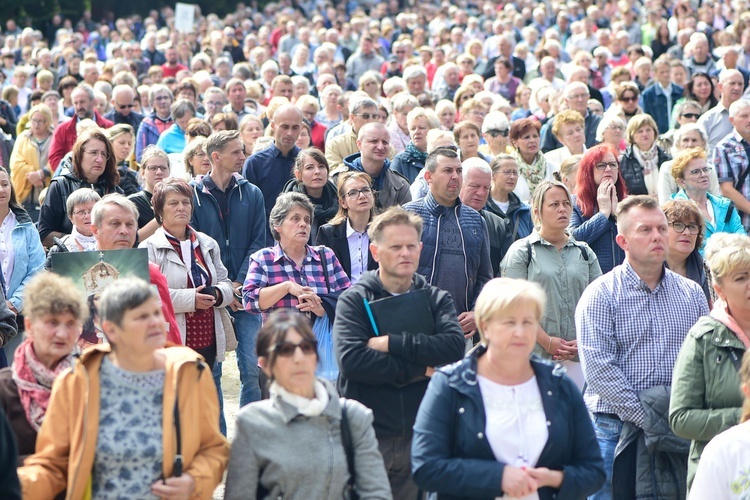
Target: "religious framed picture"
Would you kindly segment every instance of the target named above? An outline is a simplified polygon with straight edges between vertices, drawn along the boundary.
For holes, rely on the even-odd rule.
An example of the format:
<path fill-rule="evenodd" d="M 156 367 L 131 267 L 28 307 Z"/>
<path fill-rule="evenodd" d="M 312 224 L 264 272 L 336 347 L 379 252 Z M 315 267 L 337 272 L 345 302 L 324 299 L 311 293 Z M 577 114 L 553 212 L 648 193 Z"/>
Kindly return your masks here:
<path fill-rule="evenodd" d="M 79 345 L 83 348 L 89 345 L 103 343 L 104 337 L 98 319 L 97 306 L 99 297 L 109 284 L 120 278 L 131 277 L 137 277 L 149 283 L 148 253 L 146 249 L 126 249 L 118 250 L 55 253 L 51 255 L 51 263 L 52 271 L 60 275 L 69 277 L 86 297 L 89 308 L 89 316 L 84 325 Z"/>

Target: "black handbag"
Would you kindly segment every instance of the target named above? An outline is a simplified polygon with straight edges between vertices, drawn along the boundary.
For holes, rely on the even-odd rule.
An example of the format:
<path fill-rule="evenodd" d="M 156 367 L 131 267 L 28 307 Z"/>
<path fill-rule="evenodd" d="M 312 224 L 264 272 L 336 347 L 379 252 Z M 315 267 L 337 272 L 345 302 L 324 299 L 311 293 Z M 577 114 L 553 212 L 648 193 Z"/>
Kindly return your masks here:
<path fill-rule="evenodd" d="M 351 434 L 347 416 L 346 400 L 342 399 L 341 420 L 341 426 L 342 442 L 346 456 L 348 469 L 350 476 L 345 491 L 347 493 L 350 500 L 359 500 L 360 497 L 356 488 L 356 474 L 354 460 L 354 452 Z"/>

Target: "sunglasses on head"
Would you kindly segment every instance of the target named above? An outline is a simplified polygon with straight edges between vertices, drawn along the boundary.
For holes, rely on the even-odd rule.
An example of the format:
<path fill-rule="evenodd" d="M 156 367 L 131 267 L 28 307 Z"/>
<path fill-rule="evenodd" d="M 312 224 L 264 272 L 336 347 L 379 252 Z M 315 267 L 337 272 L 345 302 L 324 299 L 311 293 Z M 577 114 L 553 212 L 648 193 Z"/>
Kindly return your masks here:
<path fill-rule="evenodd" d="M 275 343 L 271 350 L 281 357 L 291 357 L 295 353 L 297 348 L 299 347 L 304 355 L 311 355 L 317 353 L 317 340 L 312 340 L 304 339 L 297 344 L 287 341 Z"/>

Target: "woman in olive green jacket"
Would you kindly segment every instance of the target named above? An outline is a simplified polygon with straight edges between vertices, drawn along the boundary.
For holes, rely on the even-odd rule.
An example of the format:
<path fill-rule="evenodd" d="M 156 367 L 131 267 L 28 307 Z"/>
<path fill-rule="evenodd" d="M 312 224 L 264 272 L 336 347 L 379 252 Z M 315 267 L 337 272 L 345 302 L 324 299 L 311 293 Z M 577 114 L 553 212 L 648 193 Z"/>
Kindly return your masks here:
<path fill-rule="evenodd" d="M 750 345 L 750 301 L 747 293 L 750 282 L 750 237 L 732 234 L 721 233 L 713 236 L 708 244 L 706 255 L 713 277 L 718 298 L 709 316 L 702 317 L 687 334 L 674 367 L 669 418 L 671 426 L 676 435 L 691 440 L 688 475 L 688 487 L 690 487 L 702 452 L 705 446 L 714 436 L 739 423 L 743 401 L 738 372 L 744 352 Z"/>

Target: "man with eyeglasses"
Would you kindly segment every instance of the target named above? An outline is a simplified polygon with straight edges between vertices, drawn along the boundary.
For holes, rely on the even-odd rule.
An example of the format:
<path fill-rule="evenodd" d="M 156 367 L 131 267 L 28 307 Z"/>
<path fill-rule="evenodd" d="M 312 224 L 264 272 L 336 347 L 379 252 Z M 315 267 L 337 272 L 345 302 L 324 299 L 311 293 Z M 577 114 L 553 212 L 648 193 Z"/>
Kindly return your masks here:
<path fill-rule="evenodd" d="M 584 394 L 585 403 L 592 415 L 597 437 L 604 461 L 607 479 L 603 488 L 589 499 L 608 500 L 612 498 L 636 498 L 637 488 L 649 487 L 643 482 L 637 482 L 637 473 L 655 477 L 654 486 L 683 490 L 687 480 L 686 456 L 681 454 L 676 458 L 666 451 L 651 452 L 642 445 L 642 431 L 647 424 L 647 403 L 653 416 L 657 404 L 667 407 L 673 367 L 686 334 L 699 318 L 709 313 L 706 297 L 700 285 L 664 267 L 668 249 L 668 222 L 656 199 L 650 196 L 636 195 L 621 200 L 617 209 L 617 243 L 625 253 L 625 261 L 590 284 L 579 300 L 575 315 L 579 353 L 587 385 Z M 642 497 L 655 498 L 675 497 L 674 490 L 667 496 L 661 491 L 650 491 Z M 670 460 L 682 461 L 682 467 L 659 465 Z"/>
<path fill-rule="evenodd" d="M 659 134 L 665 134 L 670 128 L 670 119 L 674 105 L 683 95 L 684 90 L 682 87 L 672 83 L 670 77 L 670 59 L 666 56 L 661 56 L 653 63 L 654 83 L 643 91 L 641 99 L 644 112 L 652 116 L 656 122 L 659 130 Z"/>
<path fill-rule="evenodd" d="M 339 174 L 349 171 L 358 171 L 367 173 L 373 179 L 373 189 L 377 192 L 376 203 L 376 210 L 380 212 L 394 205 L 403 205 L 411 200 L 408 180 L 400 174 L 391 169 L 389 156 L 392 149 L 390 145 L 390 135 L 386 127 L 379 122 L 375 121 L 362 126 L 356 139 L 356 152 L 346 157 L 341 167 L 335 171 L 331 170 L 331 177 L 335 183 L 338 179 Z"/>
<path fill-rule="evenodd" d="M 494 276 L 490 256 L 490 246 L 486 222 L 476 210 L 462 203 L 459 197 L 463 183 L 463 167 L 457 152 L 447 148 L 438 148 L 428 155 L 425 164 L 425 179 L 430 187 L 426 197 L 404 205 L 405 209 L 421 216 L 426 224 L 421 239 L 423 245 L 417 272 L 426 278 L 430 284 L 450 293 L 454 301 L 458 320 L 465 338 L 467 349 L 472 347 L 476 327 L 473 310 L 475 301 L 484 285 Z"/>
<path fill-rule="evenodd" d="M 73 103 L 74 113 L 73 119 L 60 124 L 56 127 L 52 137 L 48 156 L 50 168 L 53 173 L 56 170 L 64 156 L 72 150 L 77 138 L 77 131 L 76 127 L 79 121 L 86 119 L 93 119 L 99 127 L 106 129 L 114 125 L 111 121 L 101 116 L 94 108 L 94 92 L 93 88 L 83 82 L 77 86 L 70 95 Z"/>
<path fill-rule="evenodd" d="M 194 189 L 194 206 L 191 227 L 208 235 L 218 242 L 221 257 L 235 288 L 235 299 L 228 309 L 235 321 L 235 329 L 238 341 L 237 360 L 240 376 L 240 407 L 261 398 L 258 377 L 259 370 L 255 351 L 255 342 L 260 325 L 260 316 L 245 312 L 241 303 L 241 289 L 246 277 L 251 255 L 265 246 L 268 221 L 264 206 L 263 194 L 259 188 L 240 175 L 245 159 L 245 154 L 238 130 L 217 131 L 207 138 L 204 147 L 211 163 L 211 171 L 204 176 L 198 176 L 190 182 Z M 221 363 L 215 363 L 214 376 L 221 403 Z M 226 432 L 222 407 L 220 427 Z M 285 171 L 291 173 L 291 166 Z"/>
<path fill-rule="evenodd" d="M 378 120 L 378 108 L 377 103 L 364 93 L 352 95 L 349 100 L 349 116 L 348 123 L 351 129 L 347 132 L 332 138 L 329 135 L 325 153 L 326 160 L 328 161 L 330 170 L 334 176 L 340 170 L 346 170 L 344 163 L 345 158 L 360 151 L 357 145 L 357 141 L 359 132 L 364 126 Z M 395 155 L 395 151 L 392 146 L 389 146 L 389 154 L 388 158 L 392 159 Z"/>
<path fill-rule="evenodd" d="M 133 88 L 128 85 L 121 84 L 114 87 L 112 91 L 112 96 L 111 101 L 112 111 L 103 116 L 115 124 L 129 124 L 136 132 L 143 118 L 140 113 L 133 111 L 135 99 L 135 92 Z"/>
<path fill-rule="evenodd" d="M 589 112 L 587 106 L 590 95 L 588 87 L 585 83 L 579 82 L 572 82 L 567 85 L 562 93 L 568 108 L 579 112 L 584 118 L 585 143 L 587 148 L 593 147 L 598 143 L 596 139 L 596 131 L 602 117 Z M 550 119 L 541 129 L 541 149 L 545 153 L 563 146 L 552 132 L 552 125 L 554 120 Z"/>
<path fill-rule="evenodd" d="M 706 112 L 699 118 L 697 123 L 705 131 L 708 138 L 707 151 L 710 154 L 719 142 L 728 135 L 732 133 L 733 128 L 729 114 L 729 109 L 732 103 L 742 98 L 744 89 L 744 79 L 741 73 L 735 69 L 729 69 L 721 72 L 719 76 L 719 81 L 718 88 L 721 93 L 721 97 L 718 104 Z"/>
<path fill-rule="evenodd" d="M 204 107 L 206 111 L 205 119 L 210 122 L 212 117 L 216 114 L 222 112 L 223 107 L 226 105 L 226 96 L 223 90 L 219 87 L 211 86 L 204 93 L 202 101 Z"/>
<path fill-rule="evenodd" d="M 393 499 L 416 499 L 419 491 L 411 475 L 412 429 L 419 406 L 435 368 L 457 361 L 464 355 L 464 344 L 453 301 L 449 293 L 429 284 L 423 276 L 417 273 L 421 248 L 422 218 L 399 207 L 392 207 L 371 222 L 368 231 L 372 256 L 379 264 L 379 269 L 365 272 L 356 284 L 341 294 L 337 304 L 333 333 L 336 356 L 340 369 L 340 387 L 342 395 L 360 402 L 372 410 L 373 427 L 388 476 Z M 426 298 L 424 302 L 431 312 L 433 327 L 416 324 L 411 332 L 379 330 L 377 322 L 368 310 L 375 301 L 409 294 Z"/>

